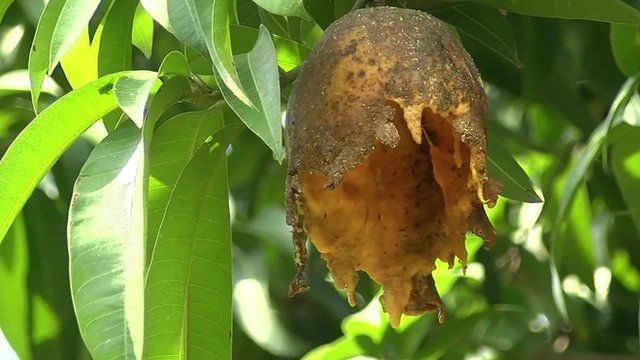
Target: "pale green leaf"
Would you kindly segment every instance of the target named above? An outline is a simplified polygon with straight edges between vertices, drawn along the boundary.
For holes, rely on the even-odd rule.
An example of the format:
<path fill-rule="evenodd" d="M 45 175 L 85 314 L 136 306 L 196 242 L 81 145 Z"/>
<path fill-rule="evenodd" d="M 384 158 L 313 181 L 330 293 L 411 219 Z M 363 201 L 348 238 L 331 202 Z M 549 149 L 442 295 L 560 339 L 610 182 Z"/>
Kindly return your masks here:
<path fill-rule="evenodd" d="M 503 186 L 500 195 L 515 200 L 525 202 L 538 203 L 542 201 L 532 186 L 532 181 L 496 136 L 489 132 L 488 144 L 487 170 L 489 177 L 497 181 Z"/>
<path fill-rule="evenodd" d="M 144 311 L 144 173 L 144 145 L 142 139 L 142 130 L 128 122 L 109 135 L 94 149 L 77 178 L 69 214 L 69 245 L 71 288 L 79 327 L 86 344 L 94 359 L 139 359 L 142 351 Z"/>
<path fill-rule="evenodd" d="M 146 12 L 142 4 L 138 4 L 134 16 L 132 35 L 132 44 L 139 49 L 147 59 L 151 58 L 153 48 L 154 28 L 153 18 Z"/>
<path fill-rule="evenodd" d="M 145 286 L 145 358 L 203 358 L 226 359 L 231 357 L 231 331 L 232 327 L 231 304 L 231 256 L 230 225 L 226 159 L 225 150 L 230 139 L 239 130 L 239 126 L 227 126 L 214 136 L 214 141 L 201 147 L 180 174 L 170 198 L 153 252 Z"/>
<path fill-rule="evenodd" d="M 97 120 L 117 107 L 117 103 L 112 91 L 115 81 L 127 73 L 118 73 L 106 76 L 82 88 L 73 91 L 61 98 L 36 117 L 22 132 L 15 140 L 0 161 L 0 186 L 3 190 L 0 196 L 0 240 L 4 237 L 9 227 L 40 180 L 53 165 L 66 148 Z"/>
<path fill-rule="evenodd" d="M 225 87 L 221 86 L 222 93 L 227 102 L 249 129 L 259 136 L 273 152 L 277 161 L 281 162 L 284 157 L 284 149 L 282 143 L 281 107 L 279 77 L 274 46 L 268 31 L 265 27 L 261 26 L 257 42 L 254 47 L 249 53 L 235 56 L 238 67 L 241 82 L 256 107 L 248 106 Z M 221 75 L 216 72 L 217 76 Z"/>
<path fill-rule="evenodd" d="M 310 20 L 310 17 L 305 9 L 304 4 L 302 0 L 253 0 L 256 4 L 268 11 L 274 14 L 285 16 L 296 16 L 302 18 L 306 20 Z"/>
<path fill-rule="evenodd" d="M 98 69 L 97 50 L 96 46 L 91 46 L 88 27 L 86 27 L 69 50 L 61 60 L 60 63 L 66 78 L 73 89 L 77 89 L 97 79 L 98 77 Z M 94 35 L 94 42 L 101 37 L 101 30 Z"/>
<path fill-rule="evenodd" d="M 42 80 L 47 72 L 51 73 L 63 56 L 72 46 L 87 25 L 101 0 L 51 0 L 45 8 L 37 27 L 29 58 L 29 69 L 32 86 L 32 100 L 36 111 L 38 102 Z"/>
<path fill-rule="evenodd" d="M 148 13 L 162 26 L 174 35 L 179 40 L 187 44 L 195 49 L 203 55 L 207 55 L 209 51 L 208 44 L 210 35 L 212 6 L 212 0 L 141 0 L 142 4 Z"/>
<path fill-rule="evenodd" d="M 525 15 L 547 17 L 571 19 L 579 19 L 600 21 L 616 23 L 623 23 L 640 25 L 640 11 L 620 0 L 583 0 L 577 3 L 571 0 L 474 0 L 497 8 Z"/>
<path fill-rule="evenodd" d="M 145 119 L 147 102 L 152 92 L 157 91 L 159 86 L 156 72 L 148 71 L 143 71 L 120 78 L 115 85 L 114 91 L 119 107 L 131 118 L 138 127 L 142 127 Z"/>
<path fill-rule="evenodd" d="M 222 127 L 223 123 L 222 110 L 218 107 L 213 107 L 205 111 L 189 112 L 182 113 L 171 118 L 165 122 L 155 131 L 149 152 L 149 168 L 148 205 L 147 256 L 151 255 L 157 234 L 171 193 L 180 174 L 194 154 L 204 142 L 206 138 Z"/>

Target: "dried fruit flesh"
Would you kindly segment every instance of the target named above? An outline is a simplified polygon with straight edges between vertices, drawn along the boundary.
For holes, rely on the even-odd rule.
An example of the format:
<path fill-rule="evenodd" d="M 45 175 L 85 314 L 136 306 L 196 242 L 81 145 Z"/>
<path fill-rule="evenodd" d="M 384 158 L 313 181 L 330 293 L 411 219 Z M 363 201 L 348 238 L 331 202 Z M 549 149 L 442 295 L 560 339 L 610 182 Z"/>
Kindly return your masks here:
<path fill-rule="evenodd" d="M 327 262 L 337 288 L 347 290 L 350 304 L 355 304 L 356 271 L 363 271 L 383 286 L 382 304 L 390 316 L 392 325 L 397 327 L 401 314 L 417 314 L 436 309 L 443 315 L 443 307 L 431 276 L 436 258 L 453 263 L 455 256 L 466 264 L 465 233 L 471 231 L 483 237 L 488 244 L 492 241 L 493 230 L 485 215 L 483 204 L 494 205 L 498 187 L 485 174 L 486 143 L 484 119 L 486 103 L 479 75 L 469 56 L 441 22 L 427 14 L 412 10 L 380 7 L 360 10 L 347 15 L 329 27 L 301 70 L 288 107 L 287 131 L 289 166 L 287 193 L 288 222 L 293 228 L 298 274 L 291 287 L 291 295 L 305 290 L 306 252 L 305 243 L 307 236 Z"/>

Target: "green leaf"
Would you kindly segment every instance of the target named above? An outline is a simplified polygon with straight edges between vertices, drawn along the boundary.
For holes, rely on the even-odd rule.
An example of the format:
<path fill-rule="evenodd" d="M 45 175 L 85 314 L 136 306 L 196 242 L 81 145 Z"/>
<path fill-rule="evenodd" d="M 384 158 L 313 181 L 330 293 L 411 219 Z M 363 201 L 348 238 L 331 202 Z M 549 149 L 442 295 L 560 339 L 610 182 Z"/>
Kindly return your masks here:
<path fill-rule="evenodd" d="M 148 13 L 162 26 L 174 35 L 179 40 L 194 48 L 203 55 L 208 54 L 209 50 L 208 46 L 211 28 L 212 0 L 141 0 L 142 4 Z"/>
<path fill-rule="evenodd" d="M 151 58 L 153 47 L 154 29 L 153 18 L 147 13 L 142 4 L 139 3 L 135 11 L 132 32 L 132 44 L 139 49 L 147 59 Z"/>
<path fill-rule="evenodd" d="M 116 108 L 117 103 L 112 93 L 112 89 L 116 80 L 128 73 L 119 73 L 106 76 L 82 88 L 73 91 L 61 98 L 36 117 L 22 132 L 11 145 L 0 162 L 0 186 L 3 190 L 0 199 L 0 239 L 3 238 L 12 222 L 40 180 L 60 156 L 66 148 L 98 119 Z"/>
<path fill-rule="evenodd" d="M 0 0 L 0 23 L 4 17 L 5 14 L 10 5 L 12 4 L 14 0 Z"/>
<path fill-rule="evenodd" d="M 168 201 L 180 174 L 198 149 L 204 142 L 206 138 L 221 128 L 223 124 L 223 117 L 222 110 L 216 106 L 204 111 L 182 113 L 171 118 L 162 124 L 154 134 L 149 153 L 149 166 L 148 207 L 147 254 L 150 258 L 156 238 Z"/>
<path fill-rule="evenodd" d="M 27 284 L 27 276 L 29 267 L 28 258 L 28 240 L 25 225 L 21 216 L 16 219 L 14 224 L 6 235 L 6 241 L 0 244 L 0 293 L 0 327 L 6 338 L 20 359 L 31 359 L 29 319 L 29 296 Z"/>
<path fill-rule="evenodd" d="M 640 46 L 640 27 L 626 24 L 611 24 L 610 36 L 612 51 L 615 60 L 618 67 L 625 75 L 630 76 L 636 75 L 640 70 Z"/>
<path fill-rule="evenodd" d="M 138 127 L 142 127 L 146 116 L 146 106 L 151 93 L 157 91 L 159 86 L 158 81 L 158 73 L 150 71 L 143 71 L 133 74 L 121 77 L 116 83 L 114 89 L 114 93 L 119 106 Z"/>
<path fill-rule="evenodd" d="M 255 107 L 248 106 L 223 85 L 221 91 L 225 99 L 242 121 L 271 148 L 277 161 L 281 162 L 284 158 L 284 149 L 282 143 L 281 109 L 279 79 L 275 50 L 271 37 L 265 27 L 261 26 L 257 42 L 254 47 L 249 53 L 235 56 L 242 85 L 247 91 Z M 217 79 L 221 75 L 216 72 Z"/>
<path fill-rule="evenodd" d="M 480 43 L 495 53 L 513 64 L 517 67 L 522 67 L 517 51 L 514 36 L 505 16 L 496 9 L 472 3 L 464 3 L 432 13 L 437 17 L 449 23 L 458 29 L 459 32 Z"/>
<path fill-rule="evenodd" d="M 538 203 L 543 201 L 532 187 L 532 181 L 496 136 L 489 132 L 488 145 L 487 169 L 489 177 L 499 182 L 503 187 L 500 195 L 518 201 L 533 203 Z"/>
<path fill-rule="evenodd" d="M 615 177 L 623 197 L 625 201 L 630 215 L 640 234 L 640 192 L 638 192 L 638 184 L 640 184 L 640 149 L 638 145 L 640 141 L 640 128 L 636 127 L 632 127 L 625 124 L 624 127 L 623 135 L 616 139 L 612 146 L 612 166 Z"/>
<path fill-rule="evenodd" d="M 578 4 L 572 0 L 538 0 L 534 1 L 528 0 L 474 0 L 490 6 L 525 15 L 534 16 L 573 19 L 579 19 L 640 25 L 640 11 L 620 0 L 583 0 Z"/>
<path fill-rule="evenodd" d="M 202 146 L 180 174 L 168 204 L 153 252 L 145 286 L 145 358 L 163 357 L 194 358 L 231 358 L 231 330 L 232 326 L 231 307 L 231 252 L 226 157 L 225 152 L 228 142 L 242 127 L 228 126 L 214 136 L 215 142 Z"/>
<path fill-rule="evenodd" d="M 112 73 L 131 69 L 131 56 L 132 32 L 134 17 L 137 1 L 129 0 L 115 0 L 104 19 L 98 52 L 98 75 L 103 76 Z"/>
<path fill-rule="evenodd" d="M 144 170 L 144 145 L 142 139 L 142 130 L 129 122 L 117 129 L 98 144 L 83 167 L 75 185 L 73 199 L 69 214 L 69 244 L 71 288 L 80 331 L 91 354 L 95 360 L 119 358 L 128 359 L 139 359 L 142 351 L 144 311 Z"/>
<path fill-rule="evenodd" d="M 65 53 L 70 49 L 88 23 L 101 0 L 51 0 L 47 5 L 39 21 L 29 57 L 29 69 L 32 86 L 32 99 L 34 108 L 37 112 L 37 107 L 42 80 L 47 72 L 51 73 Z"/>
<path fill-rule="evenodd" d="M 102 32 L 100 28 L 93 37 L 95 42 L 93 47 L 90 42 L 89 33 L 89 28 L 85 27 L 83 31 L 72 46 L 63 57 L 60 62 L 62 68 L 69 83 L 73 89 L 79 88 L 97 79 L 98 79 L 98 50 L 96 45 L 101 37 Z"/>
<path fill-rule="evenodd" d="M 305 45 L 289 39 L 272 34 L 272 39 L 276 49 L 277 65 L 285 71 L 290 71 L 302 63 L 308 56 L 311 50 Z M 231 39 L 234 51 L 240 53 L 249 52 L 256 41 L 260 32 L 256 29 L 244 26 L 231 25 Z"/>
<path fill-rule="evenodd" d="M 306 11 L 302 0 L 252 0 L 261 7 L 270 12 L 274 14 L 285 16 L 296 16 L 302 18 L 306 20 L 312 20 Z"/>
<path fill-rule="evenodd" d="M 230 36 L 230 27 L 233 8 L 233 0 L 213 0 L 213 11 L 211 27 L 211 41 L 209 47 L 209 51 L 219 78 L 230 89 L 234 96 L 248 106 L 253 108 L 253 103 L 248 97 L 241 85 L 241 81 L 234 67 Z"/>

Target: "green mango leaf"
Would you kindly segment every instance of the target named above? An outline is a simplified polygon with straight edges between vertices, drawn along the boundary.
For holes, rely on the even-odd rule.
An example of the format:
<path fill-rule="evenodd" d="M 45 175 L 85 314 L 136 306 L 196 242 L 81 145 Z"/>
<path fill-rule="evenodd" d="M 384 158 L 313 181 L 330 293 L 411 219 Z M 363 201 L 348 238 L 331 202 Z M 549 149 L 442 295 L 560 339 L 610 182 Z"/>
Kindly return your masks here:
<path fill-rule="evenodd" d="M 117 107 L 116 100 L 112 93 L 112 89 L 117 79 L 128 73 L 124 72 L 106 76 L 79 89 L 72 91 L 54 103 L 37 116 L 21 133 L 14 141 L 0 161 L 0 186 L 3 190 L 0 199 L 0 240 L 4 237 L 9 227 L 38 183 L 64 151 L 86 130 L 97 120 Z"/>
<path fill-rule="evenodd" d="M 98 59 L 98 75 L 103 76 L 112 73 L 131 69 L 131 61 L 132 53 L 131 49 L 132 41 L 132 32 L 134 17 L 137 1 L 129 0 L 115 0 L 103 21 L 102 34 L 99 40 Z"/>
<path fill-rule="evenodd" d="M 195 153 L 209 136 L 221 129 L 223 122 L 222 110 L 218 107 L 213 107 L 205 111 L 187 112 L 176 115 L 160 125 L 154 134 L 149 152 L 149 168 L 148 203 L 147 256 L 150 257 L 168 202 L 179 176 Z"/>
<path fill-rule="evenodd" d="M 226 101 L 234 111 L 247 126 L 252 131 L 265 142 L 268 147 L 273 151 L 275 159 L 280 163 L 284 158 L 284 148 L 282 144 L 281 106 L 279 80 L 275 49 L 268 31 L 265 27 L 261 26 L 257 42 L 254 47 L 249 53 L 235 56 L 241 81 L 256 107 L 248 106 L 225 86 L 221 86 L 221 91 Z M 220 75 L 216 70 L 216 77 L 220 79 Z"/>
<path fill-rule="evenodd" d="M 504 197 L 519 201 L 533 203 L 539 203 L 543 201 L 532 187 L 532 181 L 496 136 L 489 132 L 488 139 L 488 146 L 487 169 L 489 177 L 499 182 L 503 186 L 500 195 Z"/>
<path fill-rule="evenodd" d="M 579 4 L 572 0 L 538 0 L 534 1 L 528 0 L 475 0 L 475 1 L 501 9 L 525 15 L 569 19 L 579 19 L 599 21 L 615 23 L 622 23 L 640 25 L 640 11 L 620 0 L 583 0 Z"/>
<path fill-rule="evenodd" d="M 252 102 L 246 94 L 238 74 L 234 67 L 230 35 L 230 26 L 232 21 L 233 7 L 233 0 L 213 0 L 213 11 L 211 27 L 211 41 L 209 47 L 209 51 L 216 71 L 219 77 L 233 94 L 237 98 L 249 107 L 254 107 Z"/>
<path fill-rule="evenodd" d="M 505 16 L 496 9 L 473 3 L 464 3 L 437 11 L 432 14 L 454 26 L 462 34 L 482 44 L 499 56 L 502 57 L 517 67 L 523 66 L 519 58 L 513 34 Z"/>
<path fill-rule="evenodd" d="M 153 48 L 154 28 L 153 18 L 147 13 L 142 4 L 138 4 L 135 11 L 133 23 L 132 36 L 132 44 L 142 52 L 147 59 L 151 58 Z"/>
<path fill-rule="evenodd" d="M 255 3 L 264 9 L 274 14 L 285 16 L 296 16 L 306 20 L 311 20 L 310 16 L 305 9 L 304 4 L 302 0 L 253 0 Z"/>
<path fill-rule="evenodd" d="M 203 145 L 185 167 L 177 181 L 168 203 L 153 252 L 145 284 L 145 341 L 144 358 L 169 357 L 217 358 L 222 359 L 230 358 L 232 321 L 231 310 L 231 258 L 230 221 L 225 148 L 229 142 L 242 127 L 230 124 L 214 136 L 214 141 Z"/>
<path fill-rule="evenodd" d="M 0 290 L 3 295 L 0 298 L 0 326 L 2 332 L 17 355 L 19 359 L 28 359 L 32 358 L 30 341 L 29 316 L 29 294 L 27 284 L 27 277 L 29 269 L 28 256 L 28 240 L 23 217 L 19 216 L 6 236 L 6 241 L 0 244 Z"/>
<path fill-rule="evenodd" d="M 210 34 L 212 7 L 212 0 L 140 0 L 148 14 L 162 26 L 174 35 L 179 40 L 185 43 L 204 55 L 208 54 L 209 50 L 208 45 Z"/>
<path fill-rule="evenodd" d="M 624 135 L 620 136 L 612 146 L 612 166 L 615 177 L 623 197 L 627 205 L 628 211 L 640 235 L 640 192 L 638 192 L 638 184 L 640 184 L 640 149 L 638 145 L 640 142 L 640 128 L 630 126 L 625 124 L 620 126 L 624 127 Z"/>
<path fill-rule="evenodd" d="M 0 0 L 0 21 L 2 21 L 7 10 L 14 0 Z"/>
<path fill-rule="evenodd" d="M 627 76 L 633 76 L 640 72 L 640 48 L 640 26 L 637 26 L 625 24 L 612 24 L 610 31 L 610 38 L 613 56 L 619 69 Z"/>
<path fill-rule="evenodd" d="M 210 56 L 216 69 L 220 72 L 221 78 L 237 97 L 247 104 L 252 105 L 240 85 L 237 72 L 234 67 L 230 39 L 230 30 L 231 16 L 233 9 L 233 0 L 140 0 L 146 10 L 156 21 L 179 39 L 195 49 L 201 54 Z"/>
<path fill-rule="evenodd" d="M 159 87 L 158 73 L 150 71 L 142 71 L 137 73 L 125 76 L 119 79 L 115 85 L 114 92 L 116 98 L 119 106 L 130 119 L 139 127 L 143 126 L 146 115 L 146 108 L 148 100 L 152 93 L 156 91 Z"/>
<path fill-rule="evenodd" d="M 142 139 L 142 130 L 129 122 L 117 129 L 98 144 L 83 167 L 75 185 L 73 199 L 69 213 L 69 244 L 71 287 L 79 327 L 91 355 L 97 360 L 118 358 L 129 359 L 139 359 L 142 353 L 144 310 L 144 172 L 142 168 L 144 161 L 144 145 Z"/>
<path fill-rule="evenodd" d="M 276 49 L 277 65 L 285 71 L 289 71 L 300 65 L 308 56 L 311 50 L 305 45 L 289 39 L 272 34 L 272 39 Z M 257 40 L 259 33 L 258 29 L 243 26 L 231 25 L 231 38 L 233 49 L 238 53 L 242 53 L 249 52 Z"/>
<path fill-rule="evenodd" d="M 100 0 L 51 0 L 46 6 L 38 24 L 29 56 L 29 70 L 32 87 L 32 99 L 34 110 L 38 111 L 38 101 L 42 82 L 46 73 L 51 73 L 65 53 L 71 48 L 89 22 L 94 12 L 100 3 Z"/>
<path fill-rule="evenodd" d="M 67 80 L 73 89 L 77 89 L 97 79 L 98 79 L 98 50 L 99 40 L 103 34 L 100 28 L 93 36 L 94 44 L 92 46 L 89 34 L 89 27 L 87 26 L 72 46 L 61 59 L 60 64 Z"/>

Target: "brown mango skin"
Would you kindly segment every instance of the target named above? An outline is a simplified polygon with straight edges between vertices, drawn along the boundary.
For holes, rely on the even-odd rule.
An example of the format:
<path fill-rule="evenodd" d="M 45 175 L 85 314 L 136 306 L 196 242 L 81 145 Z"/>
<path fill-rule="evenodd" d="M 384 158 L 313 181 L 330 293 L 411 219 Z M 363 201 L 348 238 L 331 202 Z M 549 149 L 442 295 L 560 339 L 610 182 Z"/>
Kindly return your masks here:
<path fill-rule="evenodd" d="M 444 310 L 431 276 L 436 258 L 453 264 L 455 256 L 466 265 L 465 234 L 470 231 L 484 238 L 487 245 L 491 244 L 495 232 L 486 217 L 483 204 L 494 206 L 500 186 L 486 177 L 486 99 L 479 74 L 470 57 L 442 22 L 421 11 L 384 7 L 353 11 L 330 26 L 301 69 L 289 102 L 286 129 L 289 164 L 287 191 L 287 223 L 292 226 L 298 273 L 290 288 L 291 295 L 308 289 L 305 280 L 307 266 L 306 239 L 310 239 L 327 263 L 337 288 L 347 290 L 350 304 L 355 305 L 356 271 L 363 271 L 383 286 L 382 303 L 394 327 L 399 324 L 401 313 L 413 315 L 437 309 L 443 320 Z"/>

